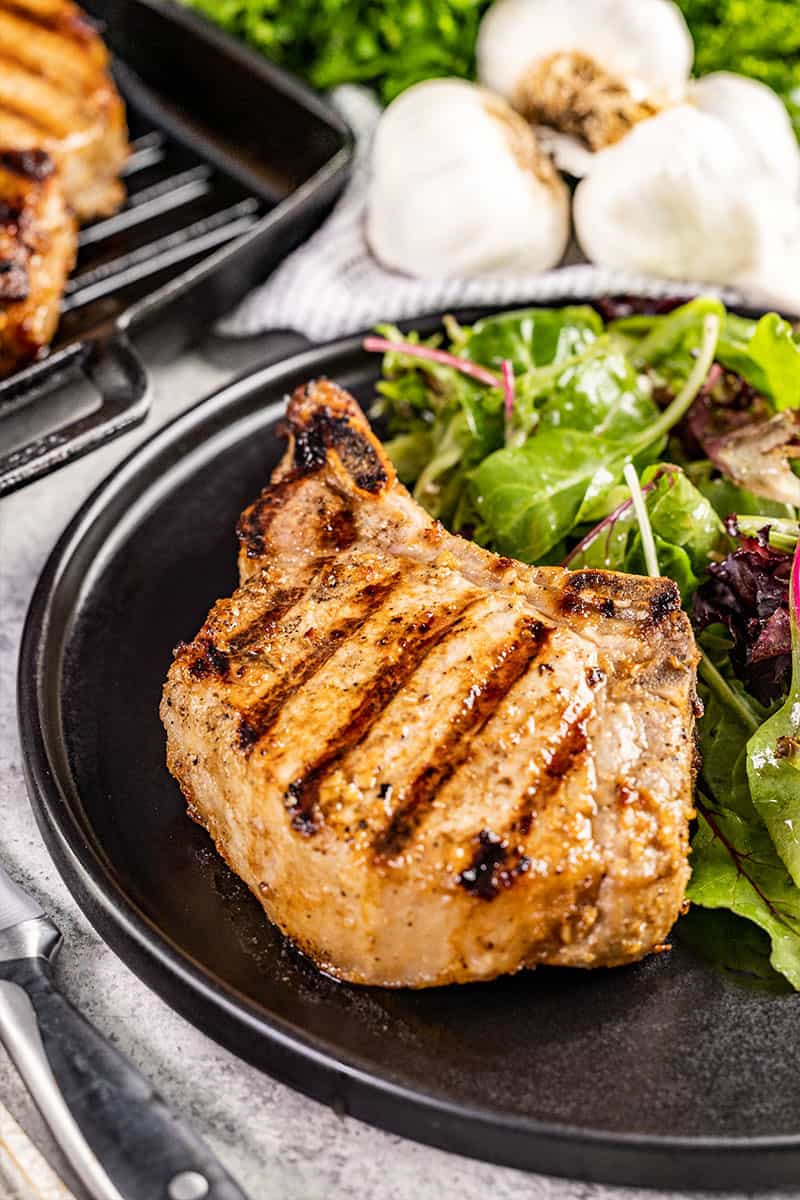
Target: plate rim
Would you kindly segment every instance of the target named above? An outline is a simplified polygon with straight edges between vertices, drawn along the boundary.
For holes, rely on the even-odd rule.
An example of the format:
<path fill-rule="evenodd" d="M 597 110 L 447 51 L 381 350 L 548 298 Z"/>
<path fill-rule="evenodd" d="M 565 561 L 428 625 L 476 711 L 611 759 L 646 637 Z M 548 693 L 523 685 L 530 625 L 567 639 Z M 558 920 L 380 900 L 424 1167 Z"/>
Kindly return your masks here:
<path fill-rule="evenodd" d="M 67 565 L 89 538 L 97 518 L 113 509 L 127 486 L 136 486 L 138 498 L 150 491 L 155 479 L 147 474 L 161 454 L 248 395 L 298 382 L 304 374 L 328 373 L 355 358 L 376 358 L 362 349 L 362 333 L 296 352 L 285 358 L 251 368 L 180 413 L 138 445 L 97 485 L 67 524 L 47 558 L 27 609 L 19 655 L 17 683 L 18 725 L 28 795 L 44 842 L 73 898 L 106 943 L 163 1000 L 217 1042 L 292 1087 L 372 1125 L 439 1148 L 500 1165 L 575 1179 L 629 1186 L 726 1189 L 796 1183 L 800 1170 L 800 1134 L 729 1137 L 622 1133 L 538 1120 L 454 1101 L 403 1085 L 360 1064 L 343 1060 L 333 1044 L 310 1038 L 298 1027 L 258 1009 L 246 997 L 205 970 L 151 921 L 118 883 L 71 806 L 58 765 L 46 692 L 51 682 L 53 610 Z M 255 1034 L 275 1055 L 273 1062 L 247 1051 L 246 1037 Z M 425 329 L 440 326 L 442 314 L 431 314 L 401 324 Z M 278 418 L 282 400 L 264 408 L 264 428 Z M 106 531 L 92 549 L 93 561 L 109 539 Z M 516 311 L 520 304 L 467 311 Z M 57 631 L 56 645 L 59 668 L 64 641 Z M 212 434 L 191 442 L 194 451 Z"/>

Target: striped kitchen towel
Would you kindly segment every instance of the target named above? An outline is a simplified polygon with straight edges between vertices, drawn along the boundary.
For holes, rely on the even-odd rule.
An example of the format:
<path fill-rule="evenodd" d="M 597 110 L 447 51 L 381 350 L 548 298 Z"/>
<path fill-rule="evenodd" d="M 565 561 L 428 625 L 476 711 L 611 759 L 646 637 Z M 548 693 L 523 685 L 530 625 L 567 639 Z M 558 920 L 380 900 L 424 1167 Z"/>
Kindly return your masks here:
<path fill-rule="evenodd" d="M 371 138 L 381 110 L 371 92 L 361 87 L 346 85 L 336 89 L 331 98 L 356 135 L 356 156 L 351 180 L 331 216 L 311 239 L 296 251 L 217 328 L 228 336 L 249 336 L 266 330 L 287 329 L 302 333 L 314 341 L 322 341 L 389 321 L 466 307 L 524 302 L 547 302 L 558 297 L 636 294 L 655 298 L 711 292 L 730 302 L 738 298 L 734 293 L 696 283 L 661 279 L 597 267 L 582 261 L 576 247 L 567 255 L 567 264 L 542 274 L 522 276 L 489 276 L 467 279 L 417 279 L 383 269 L 370 253 L 363 235 Z"/>

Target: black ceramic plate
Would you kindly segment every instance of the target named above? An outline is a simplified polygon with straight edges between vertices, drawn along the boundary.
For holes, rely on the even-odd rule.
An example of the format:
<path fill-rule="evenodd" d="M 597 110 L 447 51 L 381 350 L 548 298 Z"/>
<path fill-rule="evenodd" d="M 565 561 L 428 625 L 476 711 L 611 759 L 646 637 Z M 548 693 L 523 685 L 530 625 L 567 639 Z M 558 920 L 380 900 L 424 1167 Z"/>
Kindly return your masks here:
<path fill-rule="evenodd" d="M 360 989 L 334 983 L 287 947 L 185 812 L 178 790 L 164 767 L 164 737 L 156 709 L 173 644 L 194 635 L 212 601 L 235 587 L 236 517 L 262 486 L 282 450 L 276 427 L 285 393 L 314 375 L 328 374 L 368 404 L 379 364 L 354 339 L 296 357 L 235 383 L 174 422 L 133 455 L 90 499 L 58 544 L 35 593 L 24 639 L 20 680 L 21 725 L 31 795 L 49 847 L 81 906 L 119 954 L 174 1006 L 220 1041 L 283 1080 L 368 1122 L 458 1152 L 537 1171 L 623 1183 L 751 1189 L 800 1181 L 800 1000 L 745 990 L 681 949 L 617 971 L 542 970 L 488 984 L 415 992 Z"/>

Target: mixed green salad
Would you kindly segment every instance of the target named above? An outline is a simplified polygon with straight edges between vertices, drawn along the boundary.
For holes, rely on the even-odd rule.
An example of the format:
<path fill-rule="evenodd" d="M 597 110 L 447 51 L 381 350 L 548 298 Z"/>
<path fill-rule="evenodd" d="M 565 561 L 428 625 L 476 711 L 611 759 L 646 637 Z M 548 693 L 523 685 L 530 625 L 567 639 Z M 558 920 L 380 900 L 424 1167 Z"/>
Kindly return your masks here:
<path fill-rule="evenodd" d="M 728 312 L 715 298 L 699 298 L 685 304 L 649 306 L 626 300 L 557 309 L 533 309 L 487 317 L 468 327 L 447 317 L 444 334 L 427 338 L 384 325 L 364 345 L 384 356 L 374 416 L 380 419 L 397 472 L 425 508 L 449 527 L 496 551 L 530 563 L 602 568 L 672 577 L 693 623 L 701 652 L 699 689 L 705 712 L 698 726 L 702 766 L 698 775 L 689 916 L 680 923 L 686 935 L 727 969 L 777 986 L 800 988 L 800 635 L 796 613 L 800 598 L 800 479 L 793 460 L 800 455 L 800 334 L 776 313 L 752 321 Z"/>

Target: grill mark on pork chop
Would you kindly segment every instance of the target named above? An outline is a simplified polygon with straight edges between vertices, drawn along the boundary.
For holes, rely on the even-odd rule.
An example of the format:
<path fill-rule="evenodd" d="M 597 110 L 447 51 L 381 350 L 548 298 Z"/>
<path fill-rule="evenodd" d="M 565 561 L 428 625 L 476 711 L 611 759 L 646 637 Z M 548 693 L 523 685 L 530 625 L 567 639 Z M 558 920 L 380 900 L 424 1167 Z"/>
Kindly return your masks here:
<path fill-rule="evenodd" d="M 353 512 L 348 507 L 332 512 L 325 512 L 321 514 L 320 534 L 325 546 L 333 551 L 342 551 L 347 549 L 355 543 L 358 533 L 357 524 Z"/>
<path fill-rule="evenodd" d="M 458 629 L 471 607 L 483 598 L 472 595 L 457 606 L 450 605 L 436 612 L 428 612 L 422 620 L 415 618 L 400 631 L 395 642 L 396 654 L 392 661 L 390 648 L 386 646 L 380 672 L 360 687 L 361 700 L 345 725 L 334 734 L 323 751 L 305 774 L 290 784 L 285 794 L 284 801 L 295 829 L 304 834 L 314 834 L 319 827 L 318 799 L 322 783 L 338 766 L 346 754 L 357 747 L 366 737 L 387 706 L 424 662 L 432 650 Z"/>
<path fill-rule="evenodd" d="M 83 43 L 96 41 L 97 32 L 87 16 L 76 7 L 71 5 L 54 6 L 48 11 L 37 11 L 36 7 L 25 3 L 24 0 L 0 0 L 0 10 L 11 14 L 43 28 L 72 36 Z"/>
<path fill-rule="evenodd" d="M 61 95 L 53 82 L 31 72 L 23 66 L 19 66 L 0 56 L 0 108 L 25 119 L 48 135 L 64 138 L 85 128 L 85 118 L 74 95 Z"/>
<path fill-rule="evenodd" d="M 54 164 L 50 155 L 45 150 L 32 148 L 23 150 L 8 150 L 0 151 L 0 166 L 16 174 L 40 183 L 50 177 L 54 170 Z"/>
<path fill-rule="evenodd" d="M 226 650 L 233 657 L 239 657 L 247 654 L 273 630 L 290 609 L 294 607 L 307 593 L 304 587 L 279 588 L 274 592 L 269 607 L 258 615 L 251 623 L 239 630 L 233 638 L 227 643 Z"/>
<path fill-rule="evenodd" d="M 349 416 L 336 414 L 324 404 L 313 411 L 309 423 L 296 432 L 294 447 L 294 465 L 299 474 L 303 475 L 321 470 L 326 464 L 328 451 L 333 450 L 337 453 L 344 467 L 359 489 L 374 494 L 378 494 L 388 481 L 387 473 L 379 455 L 360 429 L 354 427 Z"/>
<path fill-rule="evenodd" d="M 649 606 L 651 621 L 656 625 L 680 607 L 678 594 L 675 584 L 671 581 L 664 581 L 664 586 L 649 599 Z"/>
<path fill-rule="evenodd" d="M 576 715 L 566 719 L 560 728 L 558 740 L 546 747 L 539 773 L 534 783 L 527 788 L 522 801 L 507 831 L 502 834 L 503 838 L 515 833 L 525 836 L 529 834 L 536 814 L 546 808 L 566 783 L 568 777 L 584 758 L 588 748 L 588 737 L 587 724 L 592 715 L 592 706 L 586 706 Z"/>
<path fill-rule="evenodd" d="M 35 115 L 22 108 L 17 107 L 0 97 L 0 114 L 19 121 L 30 128 L 33 136 L 37 136 L 43 139 L 49 138 L 52 132 L 48 125 L 39 120 Z"/>
<path fill-rule="evenodd" d="M 396 572 L 383 582 L 367 584 L 355 598 L 355 603 L 365 606 L 357 614 L 345 620 L 311 644 L 309 653 L 283 681 L 272 686 L 269 693 L 240 716 L 238 738 L 240 748 L 249 753 L 258 742 L 267 735 L 288 700 L 317 674 L 348 638 L 352 637 L 383 605 L 400 580 L 400 573 Z"/>
<path fill-rule="evenodd" d="M 94 55 L 86 53 L 86 42 L 96 39 L 96 33 L 87 22 L 74 18 L 61 19 L 55 22 L 22 6 L 4 3 L 0 0 L 0 58 L 6 58 L 37 74 L 57 78 L 55 67 L 62 67 L 60 82 L 67 85 L 91 84 L 91 71 L 99 62 L 104 65 L 107 57 L 104 49 L 96 50 Z M 42 56 L 42 45 L 46 51 Z"/>
<path fill-rule="evenodd" d="M 30 292 L 30 286 L 28 273 L 22 265 L 10 260 L 0 260 L 0 303 L 12 303 L 26 300 Z"/>
<path fill-rule="evenodd" d="M 195 645 L 200 651 L 187 668 L 194 679 L 203 679 L 213 677 L 223 679 L 227 677 L 229 669 L 229 659 L 227 653 L 215 644 L 212 639 L 208 638 L 199 639 Z M 177 654 L 183 648 L 179 646 L 176 650 Z"/>
<path fill-rule="evenodd" d="M 480 735 L 509 691 L 527 672 L 547 642 L 552 630 L 534 618 L 526 617 L 510 632 L 510 640 L 498 649 L 497 656 L 483 681 L 471 687 L 449 725 L 442 740 L 429 748 L 430 759 L 417 773 L 385 828 L 376 833 L 373 845 L 379 859 L 397 856 L 416 830 L 441 789 L 471 754 L 473 740 Z"/>
<path fill-rule="evenodd" d="M 510 888 L 519 877 L 527 873 L 532 861 L 518 849 L 512 853 L 507 840 L 484 828 L 474 839 L 475 849 L 470 865 L 459 874 L 458 882 L 468 893 L 484 900 L 492 900 L 503 890 Z"/>

